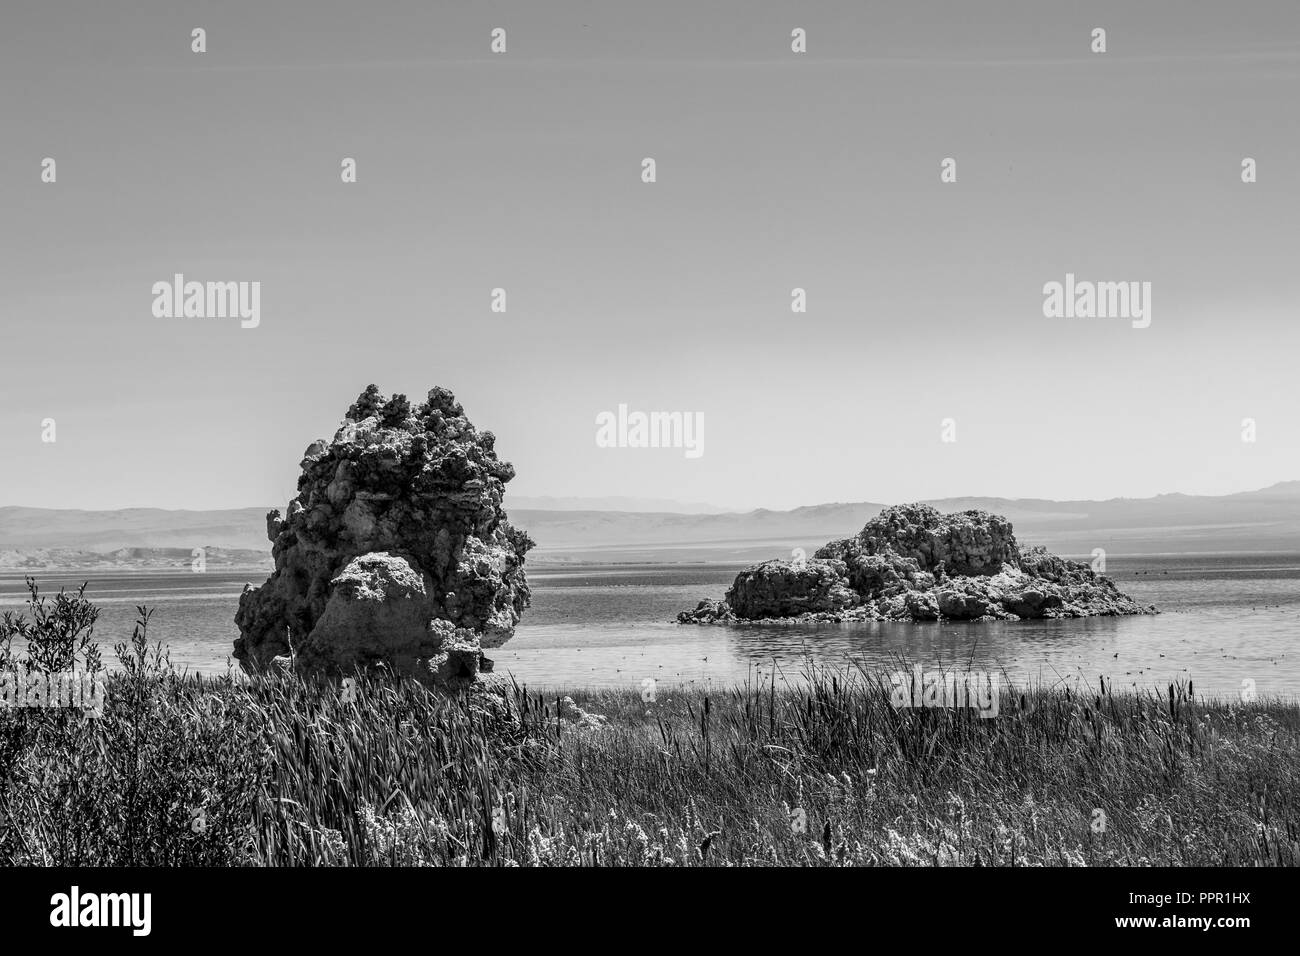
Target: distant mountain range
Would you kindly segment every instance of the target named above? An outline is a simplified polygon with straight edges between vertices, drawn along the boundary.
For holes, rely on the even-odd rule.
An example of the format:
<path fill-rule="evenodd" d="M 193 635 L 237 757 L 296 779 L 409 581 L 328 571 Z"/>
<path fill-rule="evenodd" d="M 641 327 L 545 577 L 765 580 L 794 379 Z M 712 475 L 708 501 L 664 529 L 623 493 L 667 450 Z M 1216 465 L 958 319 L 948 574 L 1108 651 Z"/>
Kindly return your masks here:
<path fill-rule="evenodd" d="M 588 561 L 747 561 L 785 555 L 798 546 L 810 551 L 831 539 L 853 534 L 886 505 L 872 502 L 822 504 L 785 511 L 697 512 L 611 508 L 620 502 L 681 508 L 708 508 L 654 499 L 513 499 L 507 494 L 506 504 L 512 523 L 528 531 L 540 546 L 529 558 L 536 563 Z M 984 509 L 1008 517 L 1023 544 L 1042 544 L 1063 555 L 1086 555 L 1099 547 L 1115 555 L 1271 551 L 1300 551 L 1300 481 L 1289 481 L 1260 490 L 1221 496 L 1160 495 L 1152 498 L 1093 501 L 1054 501 L 1041 499 L 947 498 L 927 502 L 943 512 Z M 189 567 L 193 548 L 206 547 L 209 566 L 264 567 L 270 546 L 265 537 L 265 508 L 200 511 L 145 509 L 94 511 L 0 507 L 0 569 L 32 567 Z"/>
<path fill-rule="evenodd" d="M 128 571 L 133 570 L 197 570 L 195 563 L 201 556 L 203 570 L 273 570 L 273 564 L 269 550 L 233 549 L 202 547 L 202 555 L 195 555 L 195 549 L 181 548 L 121 548 L 106 552 L 62 548 L 18 550 L 0 550 L 0 571 L 23 571 L 49 569 L 86 570 L 105 569 Z"/>
<path fill-rule="evenodd" d="M 938 499 L 925 502 L 944 512 L 980 509 L 1008 517 L 1022 544 L 1041 544 L 1062 555 L 1088 555 L 1097 547 L 1114 554 L 1135 554 L 1300 551 L 1300 481 L 1290 481 L 1261 490 L 1221 496 L 1161 495 L 1152 498 L 1062 501 L 984 497 Z M 583 511 L 553 512 L 509 509 L 511 521 L 528 530 L 544 549 L 539 556 L 565 560 L 748 560 L 785 555 L 798 546 L 810 551 L 831 539 L 850 536 L 887 505 L 881 503 L 859 502 L 807 506 L 785 511 L 761 509 L 748 512 L 701 515 Z"/>
<path fill-rule="evenodd" d="M 731 509 L 698 502 L 685 502 L 672 499 L 624 497 L 619 496 L 586 498 L 579 497 L 523 496 L 509 494 L 509 505 L 512 510 L 583 511 L 650 512 L 666 512 L 688 514 L 734 513 L 736 509 Z"/>

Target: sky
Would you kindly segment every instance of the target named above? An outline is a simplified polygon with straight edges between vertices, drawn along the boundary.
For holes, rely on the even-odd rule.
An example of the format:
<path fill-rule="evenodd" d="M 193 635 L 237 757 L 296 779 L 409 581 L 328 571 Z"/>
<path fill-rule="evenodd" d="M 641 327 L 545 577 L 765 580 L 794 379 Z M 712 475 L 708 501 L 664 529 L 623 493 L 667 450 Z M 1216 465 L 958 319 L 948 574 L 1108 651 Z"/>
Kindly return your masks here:
<path fill-rule="evenodd" d="M 448 386 L 519 474 L 508 490 L 520 495 L 665 497 L 738 508 L 985 495 L 1066 499 L 1233 493 L 1300 477 L 1296 229 L 1300 216 L 1300 4 L 1285 2 L 717 2 L 46 3 L 6 0 L 0 21 L 0 504 L 69 508 L 278 506 L 293 496 L 301 451 L 333 430 L 365 385 L 416 396 Z M 1072 273 L 1080 280 L 1151 283 L 1149 327 L 1118 317 L 1046 318 L 1043 287 Z M 180 272 L 189 280 L 260 282 L 260 319 L 155 317 L 153 285 Z M 597 417 L 620 407 L 703 416 L 703 451 L 597 446 Z M 341 182 L 342 158 L 356 159 L 357 182 Z M 1256 159 L 1257 182 L 1242 183 L 1242 158 Z M 791 312 L 792 289 L 806 290 L 807 312 Z M 191 52 L 193 28 L 206 30 L 206 53 Z M 807 53 L 791 51 L 793 29 L 806 30 Z M 491 311 L 492 289 L 506 289 L 506 312 Z M 941 182 L 941 161 L 956 160 L 956 182 Z M 507 31 L 504 55 L 489 48 L 496 27 Z M 44 158 L 56 160 L 56 182 L 41 182 Z M 1091 52 L 1096 27 L 1106 29 L 1106 53 Z M 643 158 L 655 159 L 656 182 L 642 182 Z"/>

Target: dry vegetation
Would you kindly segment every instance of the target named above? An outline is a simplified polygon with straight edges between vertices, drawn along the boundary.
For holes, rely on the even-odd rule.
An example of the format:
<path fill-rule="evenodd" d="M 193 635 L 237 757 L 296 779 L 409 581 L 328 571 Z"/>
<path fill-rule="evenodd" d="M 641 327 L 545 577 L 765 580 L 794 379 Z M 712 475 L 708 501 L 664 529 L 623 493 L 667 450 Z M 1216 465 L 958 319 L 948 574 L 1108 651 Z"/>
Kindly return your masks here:
<path fill-rule="evenodd" d="M 1186 686 L 1152 696 L 1038 689 L 1003 693 L 998 716 L 984 720 L 968 709 L 895 709 L 886 675 L 856 669 L 808 672 L 787 687 L 756 683 L 723 692 L 661 689 L 648 704 L 637 691 L 576 693 L 570 702 L 518 688 L 445 700 L 414 684 L 361 679 L 350 702 L 333 686 L 306 684 L 289 676 L 205 679 L 177 674 L 147 639 L 147 612 L 107 680 L 107 707 L 97 719 L 69 709 L 0 709 L 0 861 L 33 865 L 1190 865 L 1296 865 L 1300 860 L 1300 709 L 1280 701 L 1231 704 L 1194 698 Z M 35 658 L 81 664 L 94 615 L 65 595 L 63 611 L 46 607 L 44 631 L 9 620 L 0 634 L 0 666 L 24 667 Z M 27 650 L 21 659 L 7 638 L 16 636 Z"/>

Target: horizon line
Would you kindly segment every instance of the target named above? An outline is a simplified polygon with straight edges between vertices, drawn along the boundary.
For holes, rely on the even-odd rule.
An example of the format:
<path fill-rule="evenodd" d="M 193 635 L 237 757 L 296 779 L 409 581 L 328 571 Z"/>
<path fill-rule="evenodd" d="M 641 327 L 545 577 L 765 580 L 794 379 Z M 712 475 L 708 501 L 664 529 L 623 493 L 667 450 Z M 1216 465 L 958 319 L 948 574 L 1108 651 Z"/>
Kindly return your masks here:
<path fill-rule="evenodd" d="M 1058 498 L 1027 496 L 1015 497 L 985 494 L 960 494 L 887 502 L 865 499 L 853 501 L 824 501 L 784 508 L 775 508 L 763 506 L 713 511 L 641 511 L 601 508 L 540 508 L 520 507 L 516 510 L 568 512 L 599 511 L 610 513 L 673 514 L 697 517 L 716 515 L 745 515 L 761 511 L 774 512 L 787 512 L 808 508 L 833 506 L 878 505 L 888 507 L 905 504 L 971 499 L 989 499 L 1010 502 L 1046 502 L 1064 504 L 1087 502 L 1106 503 L 1121 501 L 1150 501 L 1171 497 L 1200 498 L 1224 498 L 1266 491 L 1286 485 L 1300 485 L 1300 479 L 1284 479 L 1265 486 L 1218 494 L 1197 494 L 1178 491 L 1142 496 L 1114 496 L 1107 498 Z M 183 512 L 229 512 L 253 510 L 279 510 L 277 506 L 253 505 L 202 508 L 190 507 L 169 508 L 150 505 L 139 505 L 105 508 L 31 506 L 19 504 L 0 504 L 0 511 L 15 509 L 57 512 L 109 512 L 142 511 Z M 640 496 L 608 495 L 524 495 L 519 498 L 567 498 L 597 500 L 622 497 L 635 498 Z M 503 496 L 502 507 L 508 510 L 511 506 L 507 496 Z M 677 504 L 693 504 L 684 501 Z"/>

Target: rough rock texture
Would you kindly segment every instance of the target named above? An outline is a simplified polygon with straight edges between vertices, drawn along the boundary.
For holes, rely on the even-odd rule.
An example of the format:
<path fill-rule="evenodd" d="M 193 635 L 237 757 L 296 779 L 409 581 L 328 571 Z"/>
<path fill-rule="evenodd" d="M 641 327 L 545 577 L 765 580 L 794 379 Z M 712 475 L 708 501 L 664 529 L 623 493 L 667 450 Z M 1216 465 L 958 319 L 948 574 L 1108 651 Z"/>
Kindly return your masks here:
<path fill-rule="evenodd" d="M 276 571 L 262 587 L 245 589 L 235 620 L 240 632 L 233 654 L 249 672 L 267 668 L 277 656 L 290 655 L 299 672 L 346 674 L 378 664 L 448 690 L 474 683 L 492 667 L 480 650 L 507 641 L 531 597 L 522 565 L 533 542 L 509 524 L 501 504 L 505 485 L 515 475 L 511 465 L 496 458 L 493 433 L 476 431 L 449 390 L 433 388 L 425 402 L 413 408 L 403 394 L 385 399 L 372 384 L 353 404 L 332 441 L 316 440 L 306 450 L 297 492 L 283 517 L 277 509 L 266 517 Z"/>
<path fill-rule="evenodd" d="M 786 617 L 808 612 L 838 612 L 860 603 L 860 597 L 848 586 L 846 565 L 841 560 L 814 560 L 799 564 L 776 560 L 760 564 L 742 573 L 736 578 L 727 598 L 734 606 L 746 608 L 751 615 L 761 617 Z"/>
<path fill-rule="evenodd" d="M 934 620 L 980 621 L 1154 613 L 1156 609 L 1136 603 L 1088 565 L 1059 558 L 1038 547 L 1021 552 L 1007 519 L 978 510 L 944 515 L 929 506 L 914 504 L 886 508 L 855 537 L 828 542 L 806 563 L 775 560 L 756 565 L 740 573 L 722 601 L 701 601 L 697 608 L 677 615 L 680 623 L 768 623 L 777 621 Z"/>

